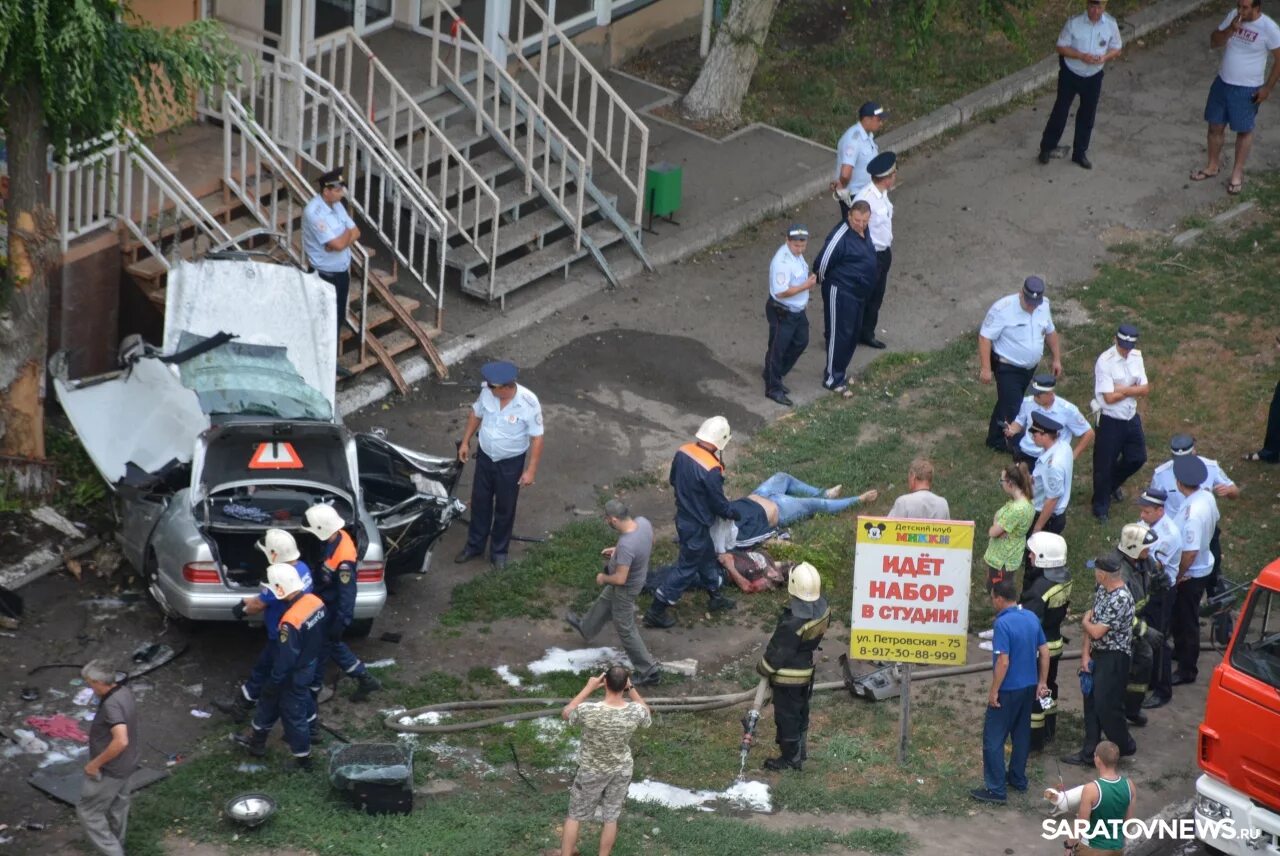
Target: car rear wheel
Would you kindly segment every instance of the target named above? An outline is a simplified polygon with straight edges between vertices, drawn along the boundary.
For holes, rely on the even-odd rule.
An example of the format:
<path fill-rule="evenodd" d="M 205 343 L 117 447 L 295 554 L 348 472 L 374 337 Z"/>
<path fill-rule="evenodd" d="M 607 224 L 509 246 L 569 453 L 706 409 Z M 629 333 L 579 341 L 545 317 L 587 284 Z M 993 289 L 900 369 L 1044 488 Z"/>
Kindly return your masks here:
<path fill-rule="evenodd" d="M 370 618 L 368 619 L 357 619 L 352 621 L 345 630 L 344 636 L 351 638 L 365 638 L 370 634 L 375 619 Z"/>

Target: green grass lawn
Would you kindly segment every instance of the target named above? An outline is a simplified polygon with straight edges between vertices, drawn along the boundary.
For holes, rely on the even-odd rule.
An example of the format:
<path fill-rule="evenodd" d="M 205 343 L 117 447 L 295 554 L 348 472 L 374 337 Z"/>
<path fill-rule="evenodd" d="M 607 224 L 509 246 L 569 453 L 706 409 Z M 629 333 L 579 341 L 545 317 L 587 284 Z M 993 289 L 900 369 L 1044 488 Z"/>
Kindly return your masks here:
<path fill-rule="evenodd" d="M 1226 575 L 1246 581 L 1278 554 L 1275 522 L 1280 501 L 1280 468 L 1241 463 L 1239 453 L 1258 447 L 1280 354 L 1274 266 L 1280 254 L 1280 176 L 1257 174 L 1247 190 L 1260 204 L 1250 215 L 1182 250 L 1162 242 L 1113 248 L 1113 262 L 1069 292 L 1094 322 L 1062 329 L 1067 366 L 1060 392 L 1080 405 L 1091 397 L 1092 364 L 1122 320 L 1137 320 L 1153 392 L 1143 411 L 1151 462 L 1130 485 L 1136 489 L 1164 458 L 1171 433 L 1194 432 L 1204 455 L 1220 458 L 1244 490 L 1241 499 L 1222 502 Z M 198 756 L 135 800 L 129 853 L 157 854 L 165 832 L 265 848 L 293 845 L 332 854 L 468 854 L 536 851 L 554 845 L 567 800 L 573 733 L 524 722 L 518 726 L 448 736 L 458 756 L 444 759 L 425 748 L 436 737 L 419 737 L 415 780 L 450 779 L 459 786 L 451 794 L 423 798 L 409 817 L 370 818 L 337 803 L 323 777 L 236 773 L 240 759 L 225 742 L 211 741 Z M 885 355 L 857 381 L 853 400 L 823 399 L 764 429 L 730 456 L 730 492 L 743 492 L 776 469 L 818 484 L 843 483 L 852 490 L 902 481 L 913 455 L 930 454 L 938 470 L 936 489 L 949 499 L 954 515 L 985 525 L 1002 500 L 995 474 L 1005 459 L 986 450 L 983 441 L 994 390 L 977 383 L 972 336 L 933 353 Z M 959 684 L 932 683 L 920 686 L 913 715 L 913 752 L 907 769 L 896 766 L 896 709 L 829 694 L 815 698 L 809 762 L 803 775 L 771 777 L 775 807 L 807 812 L 900 810 L 929 814 L 963 812 L 981 752 L 977 740 L 953 740 L 957 721 L 977 721 L 974 702 Z M 547 616 L 564 595 L 584 604 L 596 589 L 582 567 L 592 567 L 610 534 L 597 522 L 574 522 L 503 575 L 487 574 L 456 589 L 443 634 L 463 636 L 505 616 Z M 840 835 L 816 826 L 784 833 L 744 822 L 730 813 L 680 812 L 628 804 L 618 854 L 776 854 L 839 845 L 880 853 L 909 852 L 910 837 L 874 827 Z M 636 776 L 699 789 L 724 789 L 737 775 L 738 710 L 707 714 L 667 714 L 635 740 Z M 799 524 L 781 555 L 811 561 L 821 570 L 837 621 L 829 635 L 828 656 L 847 639 L 853 548 L 853 514 Z M 1107 528 L 1094 523 L 1087 510 L 1091 464 L 1086 458 L 1077 470 L 1067 534 L 1079 613 L 1090 593 L 1087 559 L 1109 548 L 1133 509 L 1118 506 Z M 513 691 L 480 666 L 464 677 L 433 673 L 410 680 L 395 667 L 382 671 L 391 698 L 409 708 L 453 698 L 503 697 Z M 281 815 L 260 830 L 239 838 L 220 816 L 221 806 L 234 792 L 267 789 L 281 801 Z M 746 657 L 696 684 L 698 694 L 740 690 L 755 683 Z M 777 592 L 741 598 L 734 620 L 766 625 L 784 599 Z M 581 675 L 526 676 L 525 694 L 567 697 L 580 688 Z M 979 560 L 973 576 L 971 624 L 978 628 L 990 620 Z M 378 717 L 335 723 L 359 740 L 386 737 Z M 1064 710 L 1057 745 L 1071 745 L 1079 734 L 1079 717 Z M 754 769 L 772 740 L 772 718 L 765 716 L 757 736 Z M 662 694 L 691 692 L 694 684 L 672 680 Z M 514 773 L 513 752 L 532 782 L 530 788 Z M 886 511 L 891 494 L 870 507 L 873 514 Z M 1014 806 L 1033 811 L 1033 799 L 1018 796 Z M 635 489 L 647 489 L 653 480 L 641 473 Z M 1033 761 L 1032 781 L 1045 780 Z M 587 830 L 588 851 L 597 832 Z"/>

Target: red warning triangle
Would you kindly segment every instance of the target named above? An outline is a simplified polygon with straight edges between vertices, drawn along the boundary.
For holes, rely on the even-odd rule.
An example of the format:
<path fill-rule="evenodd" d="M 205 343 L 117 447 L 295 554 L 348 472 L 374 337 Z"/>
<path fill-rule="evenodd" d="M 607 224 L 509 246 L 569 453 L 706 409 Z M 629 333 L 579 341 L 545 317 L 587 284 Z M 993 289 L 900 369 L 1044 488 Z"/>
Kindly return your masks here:
<path fill-rule="evenodd" d="M 258 444 L 249 464 L 248 469 L 303 469 L 303 462 L 291 443 L 287 442 L 265 442 Z"/>

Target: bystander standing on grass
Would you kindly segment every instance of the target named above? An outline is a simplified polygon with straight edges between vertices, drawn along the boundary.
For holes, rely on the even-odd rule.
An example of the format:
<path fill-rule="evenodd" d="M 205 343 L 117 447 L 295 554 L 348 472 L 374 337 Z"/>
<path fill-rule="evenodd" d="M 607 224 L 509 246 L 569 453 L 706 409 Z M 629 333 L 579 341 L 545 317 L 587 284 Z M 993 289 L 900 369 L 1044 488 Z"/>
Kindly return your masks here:
<path fill-rule="evenodd" d="M 1026 548 L 1026 541 L 1035 513 L 1031 500 L 1032 490 L 1030 475 L 1025 464 L 1012 462 L 1003 468 L 1000 475 L 1000 486 L 1008 499 L 996 512 L 988 530 L 989 542 L 983 557 L 988 569 L 988 589 L 1003 579 L 1010 577 L 1024 560 Z"/>

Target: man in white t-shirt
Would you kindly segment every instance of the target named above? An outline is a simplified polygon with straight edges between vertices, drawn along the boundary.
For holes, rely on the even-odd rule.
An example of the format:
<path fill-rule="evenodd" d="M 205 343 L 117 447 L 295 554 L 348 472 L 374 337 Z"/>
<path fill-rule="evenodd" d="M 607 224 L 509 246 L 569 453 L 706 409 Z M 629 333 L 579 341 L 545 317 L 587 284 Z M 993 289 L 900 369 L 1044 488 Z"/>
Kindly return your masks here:
<path fill-rule="evenodd" d="M 1208 128 L 1207 142 L 1208 156 L 1206 166 L 1191 172 L 1192 181 L 1203 181 L 1218 174 L 1227 124 L 1236 132 L 1235 157 L 1227 189 L 1229 194 L 1238 194 L 1243 186 L 1245 164 L 1252 146 L 1256 114 L 1261 103 L 1268 98 L 1280 77 L 1280 28 L 1273 19 L 1261 12 L 1261 0 L 1239 0 L 1237 8 L 1229 13 L 1209 38 L 1212 48 L 1225 47 L 1219 71 L 1211 87 L 1204 112 Z M 1268 54 L 1276 58 L 1269 75 L 1266 71 Z"/>

